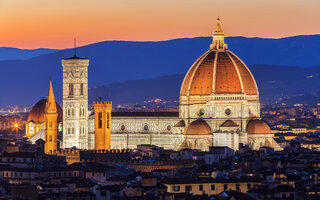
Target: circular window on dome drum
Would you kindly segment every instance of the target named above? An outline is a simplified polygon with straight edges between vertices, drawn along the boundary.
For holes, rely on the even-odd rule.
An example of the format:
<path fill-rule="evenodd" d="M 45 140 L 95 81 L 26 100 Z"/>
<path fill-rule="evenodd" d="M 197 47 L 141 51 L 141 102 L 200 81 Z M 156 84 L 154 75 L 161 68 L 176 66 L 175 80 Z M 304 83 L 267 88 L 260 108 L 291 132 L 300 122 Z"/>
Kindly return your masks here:
<path fill-rule="evenodd" d="M 232 115 L 231 114 L 231 110 L 232 109 L 229 108 L 225 109 L 225 114 L 228 116 Z"/>
<path fill-rule="evenodd" d="M 167 129 L 169 132 L 172 128 L 171 125 L 167 125 Z"/>
<path fill-rule="evenodd" d="M 124 126 L 126 125 L 121 125 L 120 129 L 122 130 L 120 131 L 124 131 L 126 127 Z"/>
<path fill-rule="evenodd" d="M 144 127 L 143 127 L 146 132 L 149 128 L 148 125 L 144 125 Z"/>
<path fill-rule="evenodd" d="M 203 116 L 205 114 L 205 110 L 202 108 L 198 110 L 198 114 L 199 116 Z"/>

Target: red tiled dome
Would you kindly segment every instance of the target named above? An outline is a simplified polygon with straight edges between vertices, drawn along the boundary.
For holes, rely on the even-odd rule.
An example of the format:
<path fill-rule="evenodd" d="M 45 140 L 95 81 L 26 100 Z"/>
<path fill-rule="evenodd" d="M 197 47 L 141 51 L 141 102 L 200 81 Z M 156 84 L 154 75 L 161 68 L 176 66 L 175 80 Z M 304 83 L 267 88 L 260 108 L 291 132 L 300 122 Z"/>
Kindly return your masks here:
<path fill-rule="evenodd" d="M 188 135 L 210 135 L 212 134 L 210 126 L 206 123 L 207 122 L 201 119 L 198 119 L 189 124 L 185 130 L 183 134 Z"/>
<path fill-rule="evenodd" d="M 48 98 L 43 98 L 35 104 L 31 110 L 28 117 L 28 122 L 30 121 L 39 122 L 43 122 L 45 121 L 44 116 L 47 99 Z M 57 107 L 58 115 L 58 122 L 61 122 L 63 119 L 62 114 L 62 110 L 58 103 L 56 103 Z"/>
<path fill-rule="evenodd" d="M 223 51 L 219 51 L 215 49 L 210 49 L 197 60 L 191 67 L 185 77 L 182 85 L 180 95 L 209 95 L 213 93 L 221 94 L 225 94 L 229 93 L 234 94 L 241 93 L 249 95 L 258 95 L 258 90 L 254 78 L 247 66 L 233 53 L 227 49 Z"/>
<path fill-rule="evenodd" d="M 247 126 L 247 133 L 250 134 L 272 134 L 272 132 L 268 124 L 264 121 L 260 119 L 255 119 L 251 121 L 250 121 Z"/>
<path fill-rule="evenodd" d="M 258 95 L 258 89 L 253 76 L 247 66 L 233 53 L 228 48 L 224 41 L 224 33 L 221 28 L 220 20 L 218 17 L 216 28 L 213 34 L 213 41 L 210 45 L 210 49 L 199 58 L 190 68 L 185 77 L 181 87 L 180 95 L 199 95 L 222 94 L 235 94 Z"/>

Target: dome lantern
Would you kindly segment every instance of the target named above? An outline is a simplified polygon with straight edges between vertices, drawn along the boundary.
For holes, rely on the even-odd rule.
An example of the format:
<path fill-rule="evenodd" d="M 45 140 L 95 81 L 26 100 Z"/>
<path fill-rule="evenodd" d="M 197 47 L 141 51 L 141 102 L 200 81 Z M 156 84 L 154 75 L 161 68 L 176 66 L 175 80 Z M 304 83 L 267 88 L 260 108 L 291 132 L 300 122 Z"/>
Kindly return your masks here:
<path fill-rule="evenodd" d="M 224 39 L 224 33 L 221 28 L 220 18 L 218 16 L 217 21 L 216 28 L 214 32 L 212 38 L 213 36 L 213 40 L 211 45 L 210 43 L 210 49 L 214 49 L 224 51 L 227 49 L 227 44 L 225 44 Z"/>

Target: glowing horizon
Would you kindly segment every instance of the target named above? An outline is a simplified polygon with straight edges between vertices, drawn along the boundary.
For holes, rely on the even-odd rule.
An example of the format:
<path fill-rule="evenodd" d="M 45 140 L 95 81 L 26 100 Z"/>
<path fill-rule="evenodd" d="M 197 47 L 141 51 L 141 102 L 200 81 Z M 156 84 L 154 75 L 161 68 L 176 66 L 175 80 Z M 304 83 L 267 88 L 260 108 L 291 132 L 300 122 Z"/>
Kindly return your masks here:
<path fill-rule="evenodd" d="M 205 0 L 178 0 L 174 1 L 170 0 L 153 1 L 143 0 L 111 0 L 107 2 L 103 0 L 70 0 L 66 1 L 60 0 L 51 1 L 33 0 L 27 1 L 12 0 L 8 1 L 0 1 L 0 47 L 14 47 L 27 49 L 42 48 L 50 48 L 54 49 L 71 48 L 73 44 L 73 37 L 77 38 L 78 46 L 104 41 L 118 40 L 125 41 L 160 41 L 181 38 L 188 38 L 204 36 L 210 36 L 214 29 L 217 16 L 221 16 L 222 28 L 226 37 L 235 36 L 271 38 L 279 38 L 300 35 L 312 35 L 320 33 L 320 29 L 318 25 L 320 1 L 314 0 L 305 1 L 295 0 L 271 0 L 267 1 L 243 0 L 227 0 L 223 1 Z"/>

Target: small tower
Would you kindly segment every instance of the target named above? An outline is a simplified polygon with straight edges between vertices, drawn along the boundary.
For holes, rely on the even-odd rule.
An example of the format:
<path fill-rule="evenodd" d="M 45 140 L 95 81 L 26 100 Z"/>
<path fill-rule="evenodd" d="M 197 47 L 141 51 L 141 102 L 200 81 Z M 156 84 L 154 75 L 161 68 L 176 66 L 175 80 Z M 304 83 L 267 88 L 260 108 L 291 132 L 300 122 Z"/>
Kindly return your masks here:
<path fill-rule="evenodd" d="M 57 130 L 58 126 L 57 121 L 58 115 L 57 108 L 54 96 L 51 79 L 49 89 L 48 96 L 46 104 L 45 113 L 45 153 L 48 154 L 52 153 L 57 150 Z"/>
<path fill-rule="evenodd" d="M 62 60 L 63 72 L 63 148 L 70 148 L 75 147 L 81 149 L 87 149 L 88 147 L 88 84 L 88 72 L 89 60 L 76 56 L 76 50 L 73 57 Z"/>
<path fill-rule="evenodd" d="M 111 148 L 111 120 L 112 102 L 94 102 L 95 120 L 95 149 L 98 150 L 110 150 Z"/>

